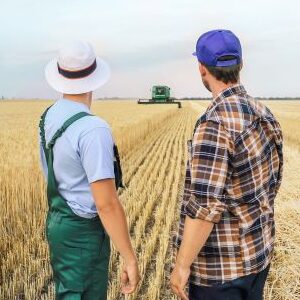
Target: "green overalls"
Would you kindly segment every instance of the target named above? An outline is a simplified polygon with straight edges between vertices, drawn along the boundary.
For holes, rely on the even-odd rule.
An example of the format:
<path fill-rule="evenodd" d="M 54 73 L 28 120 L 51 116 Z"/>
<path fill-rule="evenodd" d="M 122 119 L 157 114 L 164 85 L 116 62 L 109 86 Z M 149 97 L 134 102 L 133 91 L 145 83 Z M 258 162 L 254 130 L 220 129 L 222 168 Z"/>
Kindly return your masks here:
<path fill-rule="evenodd" d="M 82 112 L 75 115 L 66 121 L 60 129 L 55 134 L 49 143 L 46 146 L 44 126 L 45 118 L 48 108 L 41 117 L 40 126 L 41 139 L 48 167 L 48 179 L 47 192 L 49 208 L 46 221 L 46 236 L 49 244 L 50 262 L 53 270 L 53 274 L 55 285 L 56 299 L 63 300 L 102 300 L 107 298 L 108 273 L 110 252 L 110 243 L 109 238 L 104 229 L 99 217 L 89 219 L 81 217 L 75 214 L 68 205 L 65 199 L 59 194 L 53 168 L 53 147 L 56 141 L 72 123 L 81 118 L 89 115 L 88 113 Z"/>

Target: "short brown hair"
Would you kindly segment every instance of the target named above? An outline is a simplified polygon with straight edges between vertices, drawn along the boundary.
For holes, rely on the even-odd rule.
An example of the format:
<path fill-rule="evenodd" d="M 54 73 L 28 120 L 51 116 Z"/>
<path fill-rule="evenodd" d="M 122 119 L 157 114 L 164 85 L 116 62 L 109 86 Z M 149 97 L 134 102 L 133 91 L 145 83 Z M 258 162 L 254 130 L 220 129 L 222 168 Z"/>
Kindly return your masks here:
<path fill-rule="evenodd" d="M 224 82 L 225 84 L 230 83 L 237 83 L 239 80 L 239 76 L 242 65 L 242 63 L 231 66 L 225 67 L 217 67 L 204 65 L 212 76 L 213 76 L 218 80 Z M 222 57 L 222 61 L 229 60 L 233 59 L 232 58 L 231 56 L 225 56 L 227 57 Z"/>

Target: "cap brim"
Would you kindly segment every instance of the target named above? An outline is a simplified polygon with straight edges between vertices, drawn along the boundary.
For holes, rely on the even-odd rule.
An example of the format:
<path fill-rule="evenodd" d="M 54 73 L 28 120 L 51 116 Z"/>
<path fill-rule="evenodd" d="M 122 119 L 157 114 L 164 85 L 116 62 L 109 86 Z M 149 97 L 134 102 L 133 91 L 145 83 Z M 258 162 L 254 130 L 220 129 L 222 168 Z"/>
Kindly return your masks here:
<path fill-rule="evenodd" d="M 45 76 L 48 83 L 52 88 L 61 93 L 70 94 L 80 94 L 89 92 L 97 89 L 105 84 L 109 79 L 111 74 L 109 65 L 101 58 L 96 57 L 97 67 L 93 73 L 83 78 L 75 79 L 70 79 L 63 76 L 58 72 L 57 63 L 57 59 L 51 60 L 47 65 L 45 69 Z"/>

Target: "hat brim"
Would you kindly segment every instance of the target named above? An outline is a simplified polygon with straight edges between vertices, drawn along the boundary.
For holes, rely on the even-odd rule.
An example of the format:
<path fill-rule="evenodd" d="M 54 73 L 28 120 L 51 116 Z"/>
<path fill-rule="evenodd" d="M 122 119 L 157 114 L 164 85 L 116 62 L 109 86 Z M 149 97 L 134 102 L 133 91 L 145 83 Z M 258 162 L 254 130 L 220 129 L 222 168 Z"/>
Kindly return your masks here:
<path fill-rule="evenodd" d="M 58 72 L 57 59 L 53 59 L 46 65 L 45 72 L 45 76 L 48 83 L 53 89 L 61 93 L 68 94 L 80 94 L 89 92 L 94 91 L 105 84 L 109 79 L 111 74 L 109 65 L 101 58 L 97 57 L 96 59 L 97 65 L 95 71 L 91 74 L 83 78 L 74 79 L 70 79 L 63 76 Z"/>

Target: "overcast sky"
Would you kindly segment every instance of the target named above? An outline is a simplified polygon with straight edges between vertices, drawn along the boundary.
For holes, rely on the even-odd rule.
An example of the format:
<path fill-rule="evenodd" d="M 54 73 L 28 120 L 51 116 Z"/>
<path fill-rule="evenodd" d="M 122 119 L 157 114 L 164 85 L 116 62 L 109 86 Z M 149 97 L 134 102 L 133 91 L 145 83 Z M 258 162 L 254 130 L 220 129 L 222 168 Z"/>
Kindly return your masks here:
<path fill-rule="evenodd" d="M 174 0 L 112 0 L 108 1 L 94 0 L 53 0 L 49 1 L 27 0 L 0 0 L 0 96 L 13 97 L 58 97 L 47 84 L 44 78 L 44 67 L 49 60 L 57 55 L 58 48 L 66 42 L 74 40 L 86 40 L 93 45 L 98 55 L 107 60 L 112 70 L 112 76 L 109 82 L 96 93 L 98 97 L 143 97 L 150 96 L 150 89 L 153 84 L 165 84 L 170 86 L 174 97 L 193 96 L 210 96 L 201 83 L 197 67 L 197 60 L 190 54 L 194 51 L 196 41 L 200 34 L 208 30 L 224 28 L 229 29 L 238 35 L 242 43 L 244 58 L 244 69 L 242 73 L 242 81 L 251 95 L 258 96 L 300 96 L 299 72 L 300 68 L 300 23 L 299 18 L 300 0 L 226 0 L 184 0 L 180 1 Z"/>

